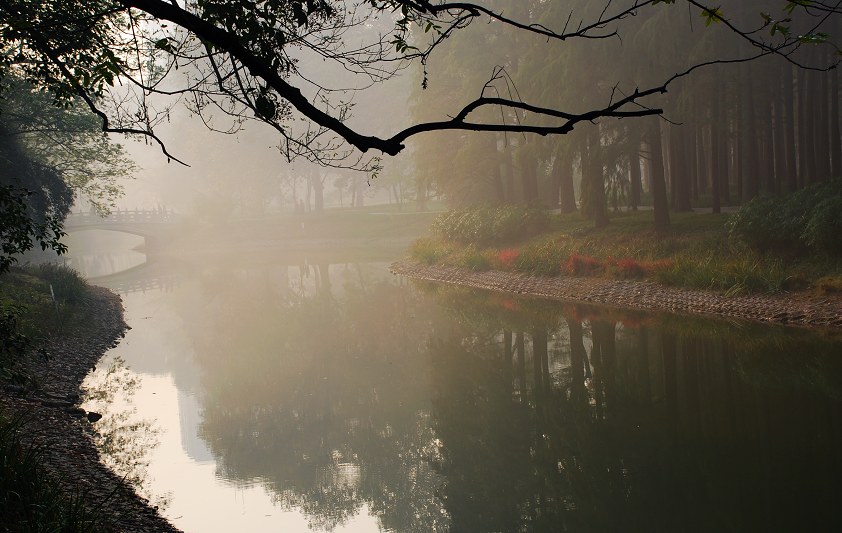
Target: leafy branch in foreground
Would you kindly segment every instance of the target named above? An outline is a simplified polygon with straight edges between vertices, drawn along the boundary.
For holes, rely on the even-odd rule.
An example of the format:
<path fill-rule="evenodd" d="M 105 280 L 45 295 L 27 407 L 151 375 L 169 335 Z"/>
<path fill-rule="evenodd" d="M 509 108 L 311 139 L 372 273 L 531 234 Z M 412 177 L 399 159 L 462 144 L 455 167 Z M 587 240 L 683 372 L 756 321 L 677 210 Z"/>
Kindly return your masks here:
<path fill-rule="evenodd" d="M 782 5 L 791 17 L 802 14 L 809 20 L 790 23 L 769 16 L 757 27 L 732 21 L 725 10 L 690 0 L 685 5 L 699 11 L 707 25 L 722 24 L 757 48 L 752 54 L 703 60 L 678 73 L 662 73 L 661 82 L 619 92 L 619 96 L 585 111 L 565 111 L 494 94 L 486 84 L 475 99 L 463 105 L 447 119 L 416 123 L 388 136 L 367 135 L 348 123 L 350 104 L 335 95 L 358 91 L 391 77 L 414 59 L 426 63 L 431 53 L 455 33 L 481 17 L 547 41 L 602 40 L 620 36 L 621 23 L 646 9 L 671 9 L 677 0 L 607 0 L 594 17 L 577 21 L 571 11 L 562 28 L 548 28 L 527 12 L 523 21 L 480 3 L 415 0 L 370 0 L 354 3 L 326 0 L 269 0 L 256 4 L 249 0 L 197 0 L 183 5 L 163 0 L 109 0 L 38 3 L 31 0 L 1 0 L 0 31 L 4 41 L 0 72 L 19 72 L 29 80 L 51 90 L 61 104 L 71 104 L 80 100 L 101 119 L 104 131 L 152 137 L 173 160 L 155 128 L 168 119 L 171 106 L 183 100 L 212 127 L 234 132 L 245 120 L 256 120 L 271 125 L 280 137 L 279 148 L 291 159 L 300 155 L 325 165 L 366 166 L 362 154 L 373 149 L 393 156 L 405 149 L 405 140 L 422 133 L 446 130 L 565 134 L 579 124 L 605 118 L 625 118 L 658 115 L 662 110 L 649 98 L 666 92 L 670 85 L 702 66 L 755 60 L 772 54 L 809 67 L 796 53 L 804 45 L 829 43 L 827 33 L 821 30 L 837 12 L 840 5 L 798 1 Z M 347 75 L 347 87 L 329 87 L 311 74 L 321 62 Z M 474 118 L 486 108 L 498 108 L 530 120 L 488 121 Z M 770 39 L 759 36 L 762 29 L 771 29 Z M 214 125 L 224 118 L 228 126 Z"/>

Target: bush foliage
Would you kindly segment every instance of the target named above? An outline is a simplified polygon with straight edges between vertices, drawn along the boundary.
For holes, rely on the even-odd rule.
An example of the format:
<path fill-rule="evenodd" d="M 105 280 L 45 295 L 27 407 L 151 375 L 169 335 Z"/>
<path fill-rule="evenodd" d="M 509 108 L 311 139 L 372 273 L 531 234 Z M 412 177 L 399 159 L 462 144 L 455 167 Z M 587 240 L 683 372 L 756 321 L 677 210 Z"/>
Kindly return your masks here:
<path fill-rule="evenodd" d="M 842 241 L 839 228 L 842 227 L 842 181 L 837 180 L 811 186 L 784 197 L 758 197 L 743 206 L 731 219 L 729 223 L 730 238 L 741 241 L 758 250 L 784 252 L 791 254 L 800 254 L 809 250 L 833 254 L 842 253 Z"/>
<path fill-rule="evenodd" d="M 527 239 L 547 229 L 548 217 L 543 209 L 518 206 L 500 206 L 498 207 L 484 207 L 450 211 L 439 216 L 433 222 L 431 228 L 436 236 L 463 244 L 483 246 L 508 243 L 517 240 Z"/>

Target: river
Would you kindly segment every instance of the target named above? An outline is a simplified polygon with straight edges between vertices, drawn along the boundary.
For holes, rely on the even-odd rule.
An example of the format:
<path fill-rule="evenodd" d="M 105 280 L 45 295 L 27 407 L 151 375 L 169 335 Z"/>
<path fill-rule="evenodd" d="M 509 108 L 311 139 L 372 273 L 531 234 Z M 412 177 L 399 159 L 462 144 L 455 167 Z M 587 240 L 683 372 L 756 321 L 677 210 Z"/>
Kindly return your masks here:
<path fill-rule="evenodd" d="M 842 341 L 840 334 L 575 305 L 406 280 L 387 272 L 401 250 L 267 251 L 245 257 L 219 253 L 200 256 L 131 257 L 122 252 L 80 250 L 70 261 L 87 272 L 93 281 L 122 293 L 130 332 L 88 378 L 88 407 L 106 414 L 99 423 L 101 450 L 112 468 L 134 481 L 172 523 L 188 532 L 332 531 L 367 532 L 840 530 L 842 517 L 837 506 L 842 490 Z"/>

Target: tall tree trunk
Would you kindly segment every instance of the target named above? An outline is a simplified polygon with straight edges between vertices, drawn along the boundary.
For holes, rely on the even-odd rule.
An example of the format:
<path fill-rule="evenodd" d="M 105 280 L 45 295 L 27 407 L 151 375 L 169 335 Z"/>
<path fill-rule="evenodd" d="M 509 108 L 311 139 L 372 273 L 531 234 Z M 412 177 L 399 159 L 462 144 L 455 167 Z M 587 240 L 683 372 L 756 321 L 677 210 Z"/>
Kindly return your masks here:
<path fill-rule="evenodd" d="M 324 206 L 324 186 L 322 182 L 321 177 L 318 172 L 315 172 L 309 176 L 313 192 L 314 202 L 313 211 L 317 213 L 322 213 Z"/>
<path fill-rule="evenodd" d="M 830 117 L 828 73 L 824 72 L 817 73 L 818 82 L 816 85 L 816 96 L 817 106 L 816 127 L 817 131 L 816 140 L 817 169 L 818 179 L 823 181 L 828 179 L 831 173 L 830 166 L 830 162 L 831 155 L 829 138 L 830 132 Z M 827 61 L 823 50 L 817 49 L 816 51 L 820 58 L 820 63 Z"/>
<path fill-rule="evenodd" d="M 507 144 L 503 150 L 503 179 L 506 203 L 513 204 L 517 202 L 514 187 L 515 180 L 514 173 L 514 168 L 512 151 L 512 147 Z"/>
<path fill-rule="evenodd" d="M 497 204 L 506 204 L 506 194 L 502 171 L 501 172 L 500 155 L 497 149 L 497 137 L 494 135 L 487 135 L 486 138 L 490 140 L 488 148 L 490 157 L 494 158 L 492 162 L 495 197 Z"/>
<path fill-rule="evenodd" d="M 654 226 L 656 231 L 661 232 L 668 230 L 670 223 L 668 208 L 668 203 L 664 170 L 663 153 L 661 137 L 660 117 L 655 116 L 649 119 L 649 127 L 650 163 L 652 171 L 652 191 L 654 214 Z"/>
<path fill-rule="evenodd" d="M 842 177 L 842 136 L 840 136 L 839 97 L 839 85 L 838 68 L 831 69 L 831 77 L 829 86 L 830 106 L 830 137 L 831 173 L 832 177 Z"/>
<path fill-rule="evenodd" d="M 633 212 L 637 210 L 641 200 L 641 171 L 639 149 L 639 142 L 636 140 L 629 143 L 630 148 L 628 153 L 629 165 L 630 187 L 629 206 Z"/>
<path fill-rule="evenodd" d="M 811 172 L 812 148 L 809 143 L 812 141 L 809 127 L 810 121 L 808 117 L 809 107 L 807 101 L 808 76 L 806 70 L 799 70 L 797 73 L 797 106 L 798 111 L 797 124 L 798 147 L 797 152 L 798 178 L 798 187 L 803 186 L 811 182 L 812 178 Z"/>
<path fill-rule="evenodd" d="M 780 96 L 780 84 L 776 89 L 773 100 L 773 122 L 772 149 L 771 151 L 774 162 L 774 179 L 772 182 L 773 186 L 770 192 L 778 193 L 786 189 L 786 170 L 784 138 L 784 121 L 782 103 Z"/>
<path fill-rule="evenodd" d="M 692 139 L 691 150 L 695 161 L 694 170 L 694 179 L 692 183 L 692 199 L 698 200 L 700 195 L 706 191 L 708 180 L 708 160 L 703 156 L 706 152 L 705 143 L 707 139 L 707 131 L 704 125 L 705 110 L 697 109 L 698 124 L 694 129 L 694 138 Z"/>
<path fill-rule="evenodd" d="M 677 166 L 678 176 L 676 176 L 677 180 L 677 211 L 684 212 L 689 212 L 691 209 L 691 184 L 695 179 L 695 171 L 696 170 L 694 132 L 692 126 L 686 125 L 677 132 L 677 137 L 678 141 L 677 152 L 679 159 Z"/>
<path fill-rule="evenodd" d="M 570 213 L 576 210 L 575 192 L 574 190 L 572 166 L 570 159 L 563 156 L 563 149 L 559 146 L 557 150 L 553 170 L 556 182 L 559 184 L 560 202 L 560 208 L 562 213 Z"/>
<path fill-rule="evenodd" d="M 720 199 L 721 187 L 720 183 L 723 166 L 721 159 L 724 153 L 720 146 L 726 142 L 721 133 L 723 129 L 723 117 L 722 108 L 718 96 L 720 83 L 716 83 L 717 89 L 711 100 L 711 151 L 710 149 L 711 161 L 710 165 L 711 171 L 711 187 L 712 209 L 713 213 L 721 213 L 721 197 Z"/>
<path fill-rule="evenodd" d="M 583 164 L 583 192 L 587 192 L 586 202 L 582 202 L 587 205 L 587 212 L 597 228 L 607 227 L 608 221 L 607 206 L 603 170 L 602 155 L 599 125 L 589 127 L 587 138 L 587 157 Z"/>
<path fill-rule="evenodd" d="M 759 163 L 761 163 L 760 168 L 760 174 L 765 191 L 772 193 L 776 190 L 774 183 L 775 173 L 773 164 L 774 160 L 773 141 L 773 124 L 774 110 L 771 104 L 771 99 L 766 99 L 761 105 L 763 106 L 762 120 L 758 121 L 758 125 L 761 130 L 758 135 L 761 145 Z"/>
<path fill-rule="evenodd" d="M 538 193 L 537 170 L 538 161 L 532 155 L 530 150 L 522 150 L 521 153 L 520 169 L 524 203 L 528 205 L 535 205 L 538 201 Z"/>
<path fill-rule="evenodd" d="M 798 170 L 796 164 L 796 148 L 798 143 L 796 136 L 796 123 L 794 85 L 795 81 L 793 75 L 793 66 L 784 64 L 781 75 L 783 86 L 782 103 L 782 107 L 784 118 L 782 139 L 784 152 L 783 151 L 786 176 L 785 187 L 788 192 L 793 192 L 797 189 L 798 183 Z"/>
<path fill-rule="evenodd" d="M 740 67 L 740 97 L 739 101 L 740 115 L 740 178 L 742 185 L 741 203 L 745 203 L 756 196 L 759 191 L 757 175 L 756 137 L 755 118 L 753 103 L 754 99 L 752 73 L 749 65 L 744 63 Z"/>

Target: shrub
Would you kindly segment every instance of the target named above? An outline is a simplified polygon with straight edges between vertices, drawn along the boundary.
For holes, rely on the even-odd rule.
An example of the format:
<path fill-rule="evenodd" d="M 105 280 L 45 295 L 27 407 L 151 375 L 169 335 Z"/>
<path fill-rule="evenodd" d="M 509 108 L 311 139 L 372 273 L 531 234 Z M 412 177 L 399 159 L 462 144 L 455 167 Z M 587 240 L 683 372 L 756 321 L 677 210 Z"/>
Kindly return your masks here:
<path fill-rule="evenodd" d="M 420 238 L 411 244 L 409 252 L 411 257 L 417 261 L 427 264 L 434 264 L 449 254 L 450 250 L 445 246 L 432 239 L 424 238 Z"/>
<path fill-rule="evenodd" d="M 516 270 L 544 276 L 551 276 L 558 275 L 561 271 L 561 265 L 565 254 L 563 248 L 558 245 L 555 241 L 548 239 L 546 240 L 528 245 L 522 249 L 518 257 L 514 262 Z"/>
<path fill-rule="evenodd" d="M 828 253 L 835 254 L 842 253 L 842 196 L 834 196 L 823 200 L 817 204 L 805 226 L 801 236 L 805 244 L 814 249 Z"/>
<path fill-rule="evenodd" d="M 564 266 L 564 271 L 573 276 L 586 276 L 601 272 L 604 270 L 604 264 L 595 258 L 590 256 L 586 256 L 575 253 L 569 257 Z"/>
<path fill-rule="evenodd" d="M 542 209 L 519 206 L 502 206 L 498 207 L 485 207 L 450 211 L 436 217 L 431 226 L 433 233 L 439 237 L 465 244 L 484 245 L 500 244 L 534 236 L 544 230 L 547 225 L 548 217 Z"/>
<path fill-rule="evenodd" d="M 839 209 L 842 204 L 842 182 L 832 181 L 811 186 L 784 197 L 758 197 L 743 206 L 730 220 L 728 225 L 731 238 L 741 241 L 758 250 L 769 250 L 799 252 L 809 248 L 835 253 L 839 248 L 838 238 L 834 233 L 834 228 L 838 228 L 842 216 Z"/>
<path fill-rule="evenodd" d="M 458 266 L 474 271 L 483 271 L 491 269 L 492 261 L 492 257 L 491 252 L 485 252 L 473 246 L 468 246 L 457 255 L 455 261 Z"/>

